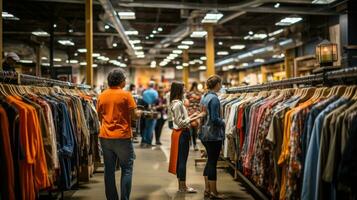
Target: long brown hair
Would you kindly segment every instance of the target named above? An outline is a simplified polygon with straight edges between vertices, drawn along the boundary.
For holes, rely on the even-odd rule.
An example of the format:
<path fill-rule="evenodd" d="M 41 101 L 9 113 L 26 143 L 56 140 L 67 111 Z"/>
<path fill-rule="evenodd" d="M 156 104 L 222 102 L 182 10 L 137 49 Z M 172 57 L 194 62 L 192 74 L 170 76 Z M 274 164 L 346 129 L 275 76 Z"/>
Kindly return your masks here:
<path fill-rule="evenodd" d="M 181 100 L 183 99 L 184 89 L 184 84 L 181 82 L 176 82 L 176 81 L 171 84 L 170 95 L 170 102 L 172 102 L 174 100 Z"/>

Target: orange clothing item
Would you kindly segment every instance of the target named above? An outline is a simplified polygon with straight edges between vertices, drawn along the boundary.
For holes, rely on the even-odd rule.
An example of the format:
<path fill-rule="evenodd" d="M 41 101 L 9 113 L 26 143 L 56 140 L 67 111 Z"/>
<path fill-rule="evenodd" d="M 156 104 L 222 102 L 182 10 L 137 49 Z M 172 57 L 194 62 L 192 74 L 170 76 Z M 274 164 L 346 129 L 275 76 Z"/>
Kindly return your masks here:
<path fill-rule="evenodd" d="M 103 138 L 112 139 L 125 139 L 132 138 L 131 117 L 131 113 L 134 108 L 135 110 L 137 106 L 131 93 L 120 88 L 116 87 L 111 88 L 106 90 L 99 96 L 97 104 L 97 109 L 99 117 L 101 120 L 101 125 L 99 137 Z"/>
<path fill-rule="evenodd" d="M 8 196 L 9 200 L 15 200 L 15 193 L 14 189 L 15 183 L 14 175 L 15 177 L 14 171 L 13 160 L 11 148 L 10 136 L 8 120 L 7 115 L 5 110 L 0 106 L 0 121 L 1 135 L 3 142 L 3 147 L 5 154 L 4 156 L 7 161 L 6 164 L 7 174 L 7 184 L 5 184 L 6 190 L 7 188 Z"/>
<path fill-rule="evenodd" d="M 174 129 L 171 136 L 171 145 L 170 154 L 169 169 L 168 171 L 173 174 L 176 174 L 177 170 L 178 153 L 179 149 L 179 139 L 182 132 L 182 129 L 177 129 L 179 130 Z"/>
<path fill-rule="evenodd" d="M 25 200 L 36 200 L 36 193 L 41 189 L 45 188 L 50 187 L 50 182 L 48 178 L 47 164 L 44 151 L 41 131 L 38 116 L 36 110 L 31 106 L 19 100 L 18 97 L 7 96 L 7 101 L 18 109 L 20 118 L 20 140 L 21 146 L 25 154 L 25 159 L 20 161 L 20 168 L 19 170 L 21 187 L 22 199 Z"/>

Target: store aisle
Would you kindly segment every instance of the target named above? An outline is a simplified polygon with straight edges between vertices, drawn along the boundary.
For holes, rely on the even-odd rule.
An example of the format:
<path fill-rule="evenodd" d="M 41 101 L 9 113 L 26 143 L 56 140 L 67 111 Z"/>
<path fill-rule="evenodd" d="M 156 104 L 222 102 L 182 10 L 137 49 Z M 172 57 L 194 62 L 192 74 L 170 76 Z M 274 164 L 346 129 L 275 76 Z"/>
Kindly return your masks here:
<path fill-rule="evenodd" d="M 195 167 L 193 160 L 199 156 L 199 152 L 190 151 L 190 155 L 188 165 L 188 184 L 200 191 L 196 194 L 181 194 L 177 193 L 177 181 L 175 176 L 167 172 L 168 168 L 168 162 L 170 138 L 171 131 L 167 128 L 164 128 L 163 132 L 162 141 L 163 145 L 160 147 L 154 147 L 151 149 L 142 149 L 136 144 L 136 160 L 134 166 L 133 182 L 131 199 L 136 200 L 166 200 L 170 199 L 177 200 L 202 200 L 203 198 L 204 184 L 202 174 L 204 166 L 203 164 Z M 103 173 L 96 173 L 88 184 L 81 184 L 81 188 L 72 195 L 65 199 L 78 200 L 104 200 L 105 198 Z M 218 189 L 231 199 L 253 199 L 238 182 L 233 181 L 232 176 L 222 170 L 219 170 L 218 177 Z M 120 171 L 116 173 L 117 179 L 117 187 L 120 180 Z"/>

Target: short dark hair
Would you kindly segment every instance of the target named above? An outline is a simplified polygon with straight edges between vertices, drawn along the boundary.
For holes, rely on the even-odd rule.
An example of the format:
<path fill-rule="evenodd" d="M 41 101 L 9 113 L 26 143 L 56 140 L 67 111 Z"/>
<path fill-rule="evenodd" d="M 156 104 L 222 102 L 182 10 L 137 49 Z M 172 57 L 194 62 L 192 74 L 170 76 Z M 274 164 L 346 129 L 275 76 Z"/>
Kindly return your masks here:
<path fill-rule="evenodd" d="M 215 87 L 217 84 L 222 82 L 222 80 L 218 75 L 214 75 L 212 76 L 211 76 L 207 79 L 206 84 L 207 88 L 210 90 L 214 88 L 215 88 Z"/>
<path fill-rule="evenodd" d="M 170 95 L 170 102 L 174 101 L 172 100 L 177 100 L 177 99 L 181 100 L 183 99 L 184 89 L 184 84 L 181 82 L 176 82 L 176 81 L 171 84 Z"/>
<path fill-rule="evenodd" d="M 118 68 L 119 69 L 115 69 L 111 71 L 108 75 L 107 79 L 109 87 L 118 86 L 126 80 L 125 72 L 122 69 Z"/>

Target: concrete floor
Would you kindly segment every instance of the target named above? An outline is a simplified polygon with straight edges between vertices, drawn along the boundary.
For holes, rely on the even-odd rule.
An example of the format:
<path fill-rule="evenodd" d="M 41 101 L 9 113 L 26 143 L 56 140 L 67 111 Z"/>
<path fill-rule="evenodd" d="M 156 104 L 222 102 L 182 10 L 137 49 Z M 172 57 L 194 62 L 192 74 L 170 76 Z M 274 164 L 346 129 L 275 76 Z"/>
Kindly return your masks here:
<path fill-rule="evenodd" d="M 190 150 L 189 159 L 187 166 L 187 181 L 188 185 L 198 190 L 198 194 L 181 194 L 177 193 L 177 180 L 175 176 L 167 172 L 168 170 L 168 162 L 170 143 L 170 136 L 171 130 L 164 128 L 162 138 L 162 146 L 153 147 L 152 149 L 142 149 L 136 144 L 136 159 L 134 165 L 133 182 L 131 195 L 131 199 L 136 200 L 203 200 L 204 182 L 202 175 L 204 164 L 195 167 L 194 163 L 194 159 L 199 157 L 200 153 Z M 104 181 L 104 173 L 96 173 L 89 183 L 85 184 L 81 184 L 80 189 L 74 192 L 67 193 L 65 199 L 78 200 L 105 200 Z M 247 193 L 244 187 L 239 182 L 235 182 L 230 174 L 227 173 L 223 170 L 218 170 L 218 190 L 222 193 L 229 199 L 253 199 L 253 197 Z M 116 173 L 117 187 L 120 180 L 120 170 Z"/>

